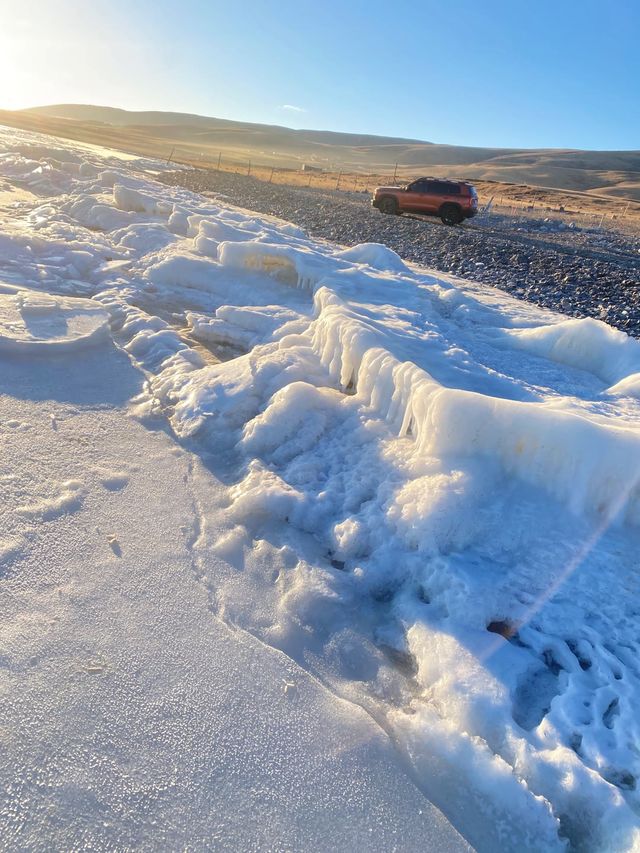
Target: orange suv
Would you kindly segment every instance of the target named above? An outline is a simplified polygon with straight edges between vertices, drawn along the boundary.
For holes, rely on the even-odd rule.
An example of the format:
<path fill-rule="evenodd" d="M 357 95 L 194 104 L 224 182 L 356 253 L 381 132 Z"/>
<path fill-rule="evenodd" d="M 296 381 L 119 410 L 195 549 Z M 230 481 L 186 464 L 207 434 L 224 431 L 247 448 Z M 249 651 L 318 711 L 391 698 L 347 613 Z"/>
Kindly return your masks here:
<path fill-rule="evenodd" d="M 422 177 L 403 187 L 380 187 L 376 188 L 371 204 L 385 214 L 399 214 L 405 212 L 410 212 L 428 215 L 439 216 L 444 224 L 454 225 L 476 215 L 478 207 L 478 197 L 475 188 L 467 182 L 440 179 L 429 177 Z"/>

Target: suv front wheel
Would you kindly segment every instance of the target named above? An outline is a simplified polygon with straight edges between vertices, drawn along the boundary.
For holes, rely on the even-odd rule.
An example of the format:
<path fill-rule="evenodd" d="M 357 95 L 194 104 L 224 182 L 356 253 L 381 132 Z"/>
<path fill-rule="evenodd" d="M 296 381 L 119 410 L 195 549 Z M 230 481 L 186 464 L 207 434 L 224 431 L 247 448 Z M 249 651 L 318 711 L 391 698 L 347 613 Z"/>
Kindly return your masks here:
<path fill-rule="evenodd" d="M 395 198 L 389 196 L 382 199 L 380 202 L 379 208 L 382 213 L 394 215 L 398 214 L 398 204 Z"/>
<path fill-rule="evenodd" d="M 462 220 L 462 212 L 459 206 L 451 203 L 447 203 L 442 206 L 440 210 L 440 217 L 442 222 L 447 225 L 454 225 L 459 224 Z"/>

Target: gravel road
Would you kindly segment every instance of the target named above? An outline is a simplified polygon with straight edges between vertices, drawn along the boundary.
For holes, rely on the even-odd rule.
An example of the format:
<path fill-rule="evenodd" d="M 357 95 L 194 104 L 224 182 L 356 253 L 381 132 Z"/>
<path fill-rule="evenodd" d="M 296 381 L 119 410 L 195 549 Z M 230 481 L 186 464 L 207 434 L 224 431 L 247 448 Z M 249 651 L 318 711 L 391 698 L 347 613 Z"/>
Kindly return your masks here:
<path fill-rule="evenodd" d="M 222 172 L 193 170 L 162 174 L 159 180 L 203 193 L 213 193 L 238 206 L 280 217 L 301 227 L 309 234 L 349 246 L 364 242 L 383 242 L 407 260 L 464 278 L 487 283 L 537 304 L 577 317 L 595 317 L 640 338 L 640 231 L 598 229 L 527 216 L 484 214 L 457 227 L 443 226 L 438 219 L 406 216 L 386 216 L 371 208 L 369 194 L 340 192 L 269 184 L 247 176 Z"/>

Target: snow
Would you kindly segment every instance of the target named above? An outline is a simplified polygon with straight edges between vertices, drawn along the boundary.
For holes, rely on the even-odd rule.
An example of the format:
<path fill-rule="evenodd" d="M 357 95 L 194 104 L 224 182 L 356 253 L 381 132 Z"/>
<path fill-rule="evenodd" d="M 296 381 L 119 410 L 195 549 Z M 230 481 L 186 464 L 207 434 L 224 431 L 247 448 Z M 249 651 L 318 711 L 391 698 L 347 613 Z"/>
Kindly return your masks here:
<path fill-rule="evenodd" d="M 31 291 L 18 291 L 14 296 L 0 294 L 0 350 L 11 353 L 34 354 L 59 352 L 63 350 L 73 350 L 105 340 L 108 335 L 108 314 L 100 305 L 88 299 L 71 299 L 35 293 Z"/>
<path fill-rule="evenodd" d="M 466 849 L 457 829 L 477 850 L 640 850 L 640 693 L 637 553 L 640 533 L 640 419 L 638 343 L 598 321 L 570 320 L 516 301 L 503 293 L 408 265 L 383 245 L 365 244 L 347 249 L 307 238 L 297 227 L 156 182 L 163 165 L 4 129 L 0 157 L 0 429 L 9 446 L 0 471 L 6 495 L 0 517 L 0 559 L 7 596 L 2 623 L 6 771 L 0 771 L 11 801 L 0 822 L 12 844 L 30 847 L 45 830 L 55 847 L 101 846 L 229 847 L 259 849 Z"/>
<path fill-rule="evenodd" d="M 590 372 L 606 382 L 614 384 L 640 371 L 640 342 L 598 320 L 587 318 L 567 320 L 547 326 L 530 329 L 516 330 L 510 333 L 510 343 L 546 358 Z"/>
<path fill-rule="evenodd" d="M 3 806 L 0 815 L 2 845 L 8 848 L 103 849 L 392 849 L 400 836 L 410 849 L 468 849 L 407 777 L 383 733 L 362 710 L 332 696 L 299 667 L 246 632 L 234 630 L 210 611 L 190 550 L 197 535 L 192 478 L 203 466 L 161 431 L 150 431 L 126 415 L 128 398 L 140 389 L 141 376 L 112 344 L 86 351 L 84 358 L 34 363 L 27 359 L 4 362 L 0 378 L 0 429 L 5 449 L 0 465 L 3 580 L 2 618 L 0 624 Z M 206 500 L 220 503 L 223 489 L 208 476 Z M 5 422 L 9 410 L 25 429 Z"/>

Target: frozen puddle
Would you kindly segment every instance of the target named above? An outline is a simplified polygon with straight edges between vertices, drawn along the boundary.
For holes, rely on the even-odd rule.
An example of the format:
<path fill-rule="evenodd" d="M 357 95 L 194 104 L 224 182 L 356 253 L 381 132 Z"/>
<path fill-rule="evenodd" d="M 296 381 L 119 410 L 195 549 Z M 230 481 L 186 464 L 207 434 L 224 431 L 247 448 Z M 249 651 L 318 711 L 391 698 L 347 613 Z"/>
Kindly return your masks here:
<path fill-rule="evenodd" d="M 24 354 L 53 353 L 80 348 L 106 340 L 109 336 L 107 312 L 99 305 L 91 300 L 79 298 L 67 298 L 29 291 L 20 291 L 15 294 L 0 294 L 0 350 Z"/>

